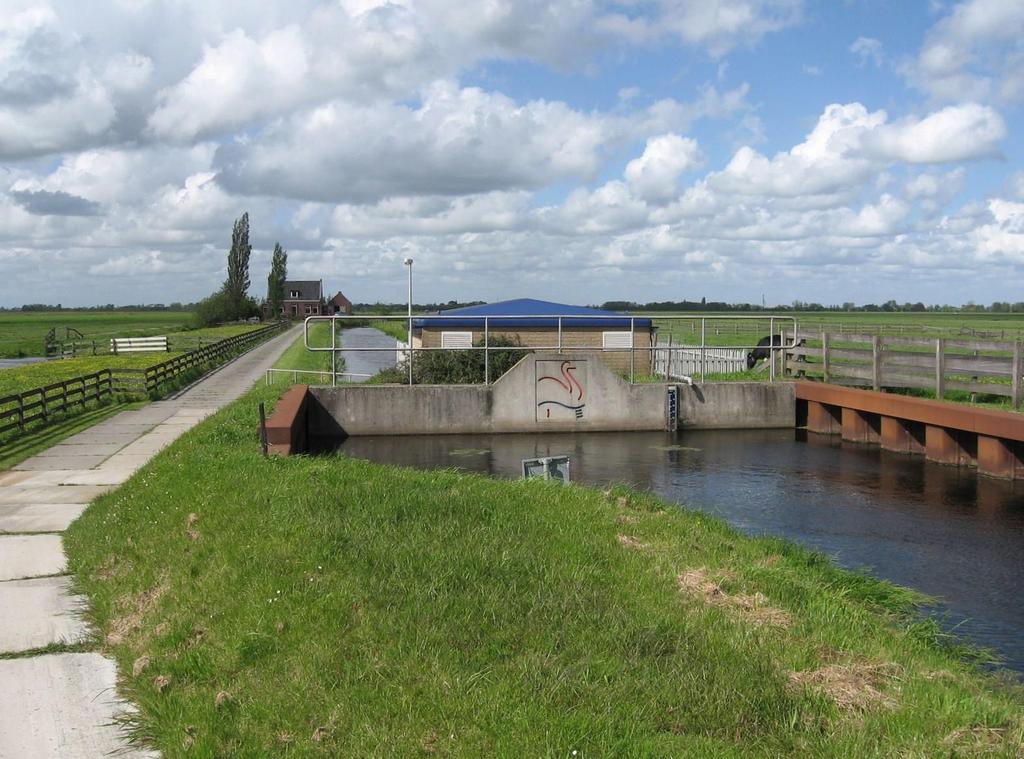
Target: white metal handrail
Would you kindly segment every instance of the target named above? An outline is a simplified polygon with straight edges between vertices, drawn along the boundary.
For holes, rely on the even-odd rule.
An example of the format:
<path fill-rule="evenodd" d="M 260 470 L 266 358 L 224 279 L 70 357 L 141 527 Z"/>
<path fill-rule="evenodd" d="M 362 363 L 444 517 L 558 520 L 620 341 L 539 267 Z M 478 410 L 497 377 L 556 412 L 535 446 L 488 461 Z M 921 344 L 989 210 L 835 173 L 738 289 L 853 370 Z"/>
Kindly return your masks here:
<path fill-rule="evenodd" d="M 273 376 L 279 374 L 292 375 L 293 382 L 297 381 L 298 375 L 316 375 L 322 382 L 325 377 L 333 377 L 332 381 L 338 377 L 353 377 L 368 378 L 374 375 L 369 374 L 346 372 L 333 372 L 329 370 L 305 370 L 278 368 L 268 368 L 266 371 L 265 381 L 267 385 L 273 384 Z"/>
<path fill-rule="evenodd" d="M 635 379 L 635 352 L 699 350 L 702 355 L 700 376 L 704 381 L 707 350 L 714 348 L 728 348 L 752 351 L 759 349 L 769 351 L 770 381 L 775 380 L 775 358 L 778 352 L 797 348 L 797 318 L 790 316 L 731 315 L 697 317 L 690 315 L 622 315 L 608 314 L 521 315 L 425 314 L 414 316 L 387 314 L 337 314 L 305 317 L 303 337 L 305 349 L 314 352 L 332 352 L 332 362 L 338 351 L 377 352 L 394 348 L 348 347 L 338 345 L 339 322 L 398 321 L 407 323 L 409 345 L 406 349 L 410 366 L 415 352 L 449 351 L 453 348 L 412 346 L 412 336 L 416 320 L 470 323 L 472 331 L 482 322 L 483 344 L 457 349 L 483 351 L 485 358 L 485 384 L 489 384 L 489 354 L 495 351 L 539 352 L 544 351 L 599 351 L 605 353 L 630 352 L 630 383 Z M 700 321 L 700 345 L 636 346 L 635 341 L 637 323 L 656 321 Z M 707 341 L 707 321 L 739 321 L 769 323 L 770 345 L 709 345 Z M 566 344 L 563 326 L 590 321 L 599 326 L 601 322 L 615 322 L 621 332 L 629 319 L 630 343 L 628 347 L 604 348 L 599 346 Z M 511 328 L 501 322 L 515 322 L 517 327 L 529 321 L 540 322 L 557 322 L 557 345 L 490 346 L 491 331 L 508 332 Z M 332 323 L 330 346 L 310 346 L 309 341 L 309 326 L 318 322 Z M 792 336 L 773 343 L 778 328 Z"/>

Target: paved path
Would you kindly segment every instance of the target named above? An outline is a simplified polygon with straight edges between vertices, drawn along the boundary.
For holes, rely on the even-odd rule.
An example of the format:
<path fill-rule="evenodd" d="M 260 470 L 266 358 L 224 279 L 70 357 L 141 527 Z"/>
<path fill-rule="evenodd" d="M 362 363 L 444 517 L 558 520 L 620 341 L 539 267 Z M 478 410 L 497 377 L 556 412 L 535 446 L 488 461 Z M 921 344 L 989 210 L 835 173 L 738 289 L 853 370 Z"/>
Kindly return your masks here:
<path fill-rule="evenodd" d="M 49 360 L 48 358 L 40 357 L 27 357 L 25 358 L 0 358 L 0 369 L 17 367 L 37 363 L 45 362 Z"/>
<path fill-rule="evenodd" d="M 357 375 L 373 375 L 385 368 L 394 367 L 397 362 L 396 339 L 376 329 L 368 327 L 345 329 L 341 334 L 341 343 L 343 347 L 354 348 L 370 348 L 379 349 L 372 352 L 357 352 L 342 350 L 341 354 L 345 361 L 345 372 Z M 366 377 L 352 376 L 344 379 L 357 382 L 365 381 Z"/>
<path fill-rule="evenodd" d="M 117 698 L 115 663 L 96 652 L 31 654 L 53 644 L 88 642 L 92 636 L 80 613 L 86 599 L 70 593 L 60 533 L 83 512 L 92 499 L 122 484 L 154 455 L 207 416 L 246 393 L 301 332 L 299 326 L 255 348 L 183 391 L 137 410 L 123 412 L 69 438 L 0 475 L 0 653 L 20 657 L 0 659 L 0 759 L 92 759 L 110 754 L 133 758 L 157 755 L 126 745 L 115 719 L 132 708 Z"/>

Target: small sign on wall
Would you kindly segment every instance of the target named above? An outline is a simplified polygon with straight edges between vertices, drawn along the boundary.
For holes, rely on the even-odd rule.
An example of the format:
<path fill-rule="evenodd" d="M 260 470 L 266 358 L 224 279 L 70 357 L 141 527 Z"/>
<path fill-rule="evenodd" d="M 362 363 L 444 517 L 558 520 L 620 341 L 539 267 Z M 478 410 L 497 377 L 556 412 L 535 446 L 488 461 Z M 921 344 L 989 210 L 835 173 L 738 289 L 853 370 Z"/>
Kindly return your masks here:
<path fill-rule="evenodd" d="M 535 361 L 536 375 L 536 419 L 538 423 L 576 421 L 584 420 L 586 416 L 587 392 L 587 360 L 542 360 Z"/>

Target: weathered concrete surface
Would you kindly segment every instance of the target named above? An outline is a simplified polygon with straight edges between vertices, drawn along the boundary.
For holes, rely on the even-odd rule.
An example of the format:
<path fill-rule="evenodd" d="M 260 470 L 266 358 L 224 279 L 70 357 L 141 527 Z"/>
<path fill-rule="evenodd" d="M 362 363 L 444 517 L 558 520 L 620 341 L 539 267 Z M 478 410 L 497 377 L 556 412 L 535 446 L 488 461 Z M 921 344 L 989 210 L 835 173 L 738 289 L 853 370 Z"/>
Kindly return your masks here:
<path fill-rule="evenodd" d="M 664 430 L 667 424 L 667 386 L 659 384 L 631 384 L 610 369 L 599 353 L 575 352 L 571 355 L 535 353 L 527 355 L 493 384 L 491 417 L 493 432 L 601 431 Z M 578 408 L 580 416 L 568 412 L 566 405 Z M 553 407 L 541 405 L 546 400 L 558 403 Z M 558 412 L 550 417 L 545 416 L 551 410 Z M 578 373 L 580 382 L 569 372 Z M 551 371 L 555 376 L 548 380 Z"/>
<path fill-rule="evenodd" d="M 359 386 L 310 388 L 316 402 L 309 405 L 309 431 L 311 436 L 338 436 L 342 435 L 471 433 L 490 431 L 490 389 L 482 386 L 428 386 L 367 385 Z"/>
<path fill-rule="evenodd" d="M 66 561 L 59 535 L 0 535 L 0 581 L 39 577 L 64 573 Z"/>
<path fill-rule="evenodd" d="M 0 533 L 59 532 L 64 530 L 86 509 L 86 504 L 0 504 Z"/>
<path fill-rule="evenodd" d="M 627 430 L 664 429 L 666 421 L 666 387 L 659 385 L 631 385 L 589 354 L 575 354 L 571 357 L 552 354 L 528 354 L 512 369 L 492 385 L 426 386 L 377 385 L 357 387 L 311 388 L 315 401 L 309 413 L 310 433 L 315 436 L 386 434 L 450 434 L 622 429 Z M 569 362 L 585 376 L 580 399 L 572 401 L 583 408 L 578 416 L 564 414 L 565 418 L 545 419 L 538 412 L 537 361 Z"/>
<path fill-rule="evenodd" d="M 86 642 L 90 633 L 80 614 L 85 600 L 70 593 L 70 578 L 50 575 L 64 571 L 65 561 L 59 534 L 29 535 L 21 534 L 64 530 L 94 498 L 124 482 L 157 453 L 213 412 L 246 392 L 299 334 L 298 327 L 259 346 L 172 397 L 137 410 L 123 412 L 73 436 L 0 475 L 0 609 L 0 653 L 28 653 L 52 644 Z M 111 724 L 126 707 L 117 700 L 115 665 L 97 653 L 36 656 L 0 661 L 0 757 L 54 757 L 82 759 L 105 756 L 123 747 L 120 731 Z M 135 751 L 117 755 L 153 756 Z M 28 576 L 36 579 L 9 579 Z"/>
<path fill-rule="evenodd" d="M 678 416 L 680 429 L 717 429 L 792 428 L 795 424 L 795 391 L 793 383 L 787 382 L 762 383 L 752 382 L 709 382 L 705 383 L 695 383 L 692 387 L 684 384 L 678 385 L 679 409 Z"/>
<path fill-rule="evenodd" d="M 66 577 L 50 577 L 28 580 L 13 580 L 0 582 L 0 609 L 5 610 L 0 616 L 0 653 L 16 653 L 44 647 L 56 643 L 71 643 L 83 641 L 88 638 L 88 629 L 80 614 L 84 604 L 84 598 L 70 594 L 70 580 Z M 0 713 L 8 709 L 7 694 L 0 692 Z"/>
<path fill-rule="evenodd" d="M 110 756 L 134 759 L 158 756 L 153 752 L 128 747 L 121 730 L 113 722 L 127 707 L 116 698 L 116 665 L 98 653 L 64 653 L 0 661 L 0 693 L 4 694 L 4 708 L 0 710 L 0 759 L 99 759 Z"/>
<path fill-rule="evenodd" d="M 111 489 L 105 486 L 94 486 L 68 487 L 57 485 L 46 485 L 36 486 L 16 485 L 7 487 L 0 487 L 0 504 L 51 503 L 87 503 Z"/>
<path fill-rule="evenodd" d="M 310 388 L 314 400 L 308 414 L 311 436 L 328 437 L 346 435 L 496 433 L 665 430 L 668 420 L 668 384 L 630 384 L 589 353 L 575 353 L 571 357 L 554 354 L 529 354 L 489 388 L 479 385 L 451 386 L 419 386 L 385 385 Z M 680 428 L 699 429 L 757 428 L 792 428 L 795 423 L 795 391 L 792 383 L 746 383 L 724 382 L 678 386 L 678 423 Z M 557 367 L 567 361 L 584 381 L 557 406 L 558 417 L 545 418 L 537 362 L 551 362 Z M 568 378 L 558 385 L 572 384 Z M 555 383 L 559 378 L 543 377 Z"/>

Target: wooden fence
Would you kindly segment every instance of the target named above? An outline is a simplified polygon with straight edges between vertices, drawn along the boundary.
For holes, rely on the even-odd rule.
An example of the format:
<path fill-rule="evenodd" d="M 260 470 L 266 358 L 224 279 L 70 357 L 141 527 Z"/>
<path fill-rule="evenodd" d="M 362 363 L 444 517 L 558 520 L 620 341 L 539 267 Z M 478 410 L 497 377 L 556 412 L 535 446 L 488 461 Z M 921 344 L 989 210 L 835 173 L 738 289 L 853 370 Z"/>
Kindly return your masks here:
<path fill-rule="evenodd" d="M 5 397 L 0 398 L 0 435 L 14 429 L 24 432 L 26 426 L 38 421 L 46 422 L 53 415 L 66 412 L 77 406 L 83 407 L 90 402 L 97 402 L 113 393 L 113 379 L 111 370 L 105 369 L 94 373 L 73 378 Z"/>
<path fill-rule="evenodd" d="M 68 358 L 83 356 L 100 356 L 116 352 L 112 350 L 111 339 L 74 339 L 58 342 L 48 343 L 45 352 L 47 357 L 55 357 Z M 186 335 L 172 335 L 167 338 L 167 350 L 173 352 L 190 350 L 215 345 L 224 338 Z"/>
<path fill-rule="evenodd" d="M 940 400 L 950 390 L 1010 398 L 1014 408 L 1021 408 L 1023 376 L 1022 341 L 989 341 L 972 339 L 887 337 L 875 334 L 837 334 L 826 332 L 810 332 L 801 327 L 799 332 L 800 346 L 786 351 L 784 366 L 787 375 L 817 379 L 835 384 L 871 387 L 876 390 L 888 388 L 915 388 L 932 390 Z"/>
<path fill-rule="evenodd" d="M 0 398 L 0 436 L 17 429 L 19 435 L 36 422 L 46 422 L 55 414 L 65 413 L 77 407 L 84 409 L 89 402 L 97 402 L 114 395 L 148 395 L 186 372 L 218 364 L 238 353 L 246 350 L 281 330 L 285 323 L 278 323 L 261 329 L 220 340 L 216 343 L 185 353 L 144 369 L 106 369 L 90 374 L 76 377 Z"/>

